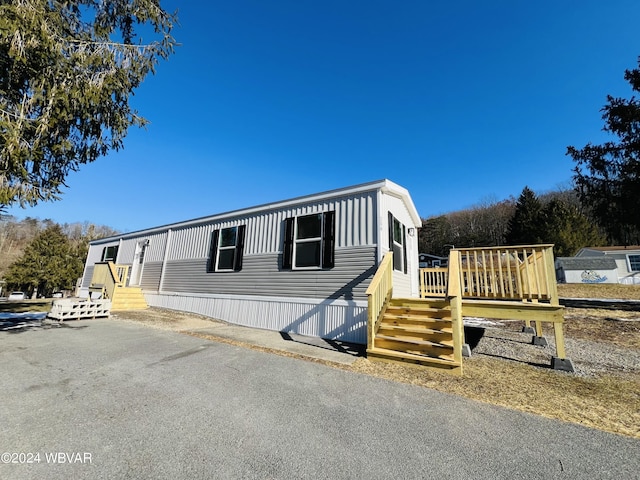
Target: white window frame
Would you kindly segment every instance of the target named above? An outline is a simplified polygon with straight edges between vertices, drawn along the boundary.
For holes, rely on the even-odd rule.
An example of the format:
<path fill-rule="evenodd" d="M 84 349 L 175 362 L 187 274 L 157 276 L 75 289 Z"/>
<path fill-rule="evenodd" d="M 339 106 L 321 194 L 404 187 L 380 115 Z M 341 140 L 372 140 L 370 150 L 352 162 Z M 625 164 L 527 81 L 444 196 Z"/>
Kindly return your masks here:
<path fill-rule="evenodd" d="M 402 243 L 397 242 L 395 236 L 396 228 L 395 230 L 396 222 L 399 226 L 400 230 L 401 241 L 404 241 L 403 234 L 403 230 L 404 224 L 394 217 L 393 218 L 392 233 L 393 244 L 391 250 L 394 254 L 394 263 L 393 267 L 395 271 L 403 272 L 405 271 L 404 256 L 404 249 L 407 247 Z M 396 259 L 396 245 L 401 255 Z M 396 268 L 396 261 L 400 261 L 400 268 Z"/>
<path fill-rule="evenodd" d="M 294 216 L 293 254 L 292 259 L 292 270 L 321 270 L 323 261 L 322 259 L 324 248 L 323 250 L 324 227 L 324 216 L 322 212 L 316 213 Z M 297 266 L 297 252 L 298 244 L 303 243 L 313 243 L 319 242 L 319 257 L 317 265 L 303 266 Z M 299 219 L 307 217 L 314 217 L 312 216 L 318 217 L 320 224 L 320 236 L 302 239 L 298 239 L 298 223 Z"/>
<path fill-rule="evenodd" d="M 107 262 L 111 261 L 115 263 L 116 262 L 119 248 L 119 245 L 110 245 L 112 246 L 107 246 L 103 248 L 103 251 L 101 257 L 101 261 L 103 262 Z M 107 252 L 108 254 L 109 249 L 113 249 L 113 257 L 107 257 Z"/>
<path fill-rule="evenodd" d="M 214 272 L 230 272 L 234 271 L 235 257 L 233 259 L 231 268 L 219 268 L 220 256 L 220 252 L 223 250 L 233 250 L 235 256 L 238 240 L 238 226 L 231 226 L 233 227 L 220 228 L 219 231 L 218 243 L 217 248 L 215 254 L 215 259 Z M 226 230 L 235 230 L 235 237 L 233 245 L 229 246 L 222 246 L 223 232 Z"/>

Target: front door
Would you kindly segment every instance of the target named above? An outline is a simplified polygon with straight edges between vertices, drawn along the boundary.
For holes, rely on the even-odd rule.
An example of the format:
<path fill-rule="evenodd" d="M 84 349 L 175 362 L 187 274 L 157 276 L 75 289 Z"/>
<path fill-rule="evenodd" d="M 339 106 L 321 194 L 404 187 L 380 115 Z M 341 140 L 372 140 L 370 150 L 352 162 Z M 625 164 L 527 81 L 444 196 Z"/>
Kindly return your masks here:
<path fill-rule="evenodd" d="M 134 286 L 139 286 L 142 275 L 144 264 L 144 260 L 146 249 L 148 245 L 148 241 L 137 242 L 132 266 L 129 285 Z"/>

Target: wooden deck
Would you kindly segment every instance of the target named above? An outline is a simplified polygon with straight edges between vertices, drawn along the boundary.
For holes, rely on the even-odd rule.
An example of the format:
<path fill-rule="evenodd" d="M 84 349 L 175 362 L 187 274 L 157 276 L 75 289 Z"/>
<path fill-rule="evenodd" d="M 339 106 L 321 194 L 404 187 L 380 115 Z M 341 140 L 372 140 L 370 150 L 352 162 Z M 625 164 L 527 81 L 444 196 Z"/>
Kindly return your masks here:
<path fill-rule="evenodd" d="M 521 246 L 451 250 L 448 268 L 420 269 L 420 299 L 393 299 L 391 279 L 392 253 L 387 253 L 367 291 L 369 299 L 369 313 L 367 347 L 368 356 L 373 359 L 409 362 L 458 373 L 462 373 L 462 350 L 464 343 L 463 317 L 524 320 L 526 327 L 535 326 L 533 342 L 542 338 L 542 322 L 553 323 L 556 343 L 556 355 L 552 360 L 552 367 L 571 370 L 570 361 L 566 359 L 563 330 L 564 308 L 559 304 L 553 259 L 552 245 Z"/>

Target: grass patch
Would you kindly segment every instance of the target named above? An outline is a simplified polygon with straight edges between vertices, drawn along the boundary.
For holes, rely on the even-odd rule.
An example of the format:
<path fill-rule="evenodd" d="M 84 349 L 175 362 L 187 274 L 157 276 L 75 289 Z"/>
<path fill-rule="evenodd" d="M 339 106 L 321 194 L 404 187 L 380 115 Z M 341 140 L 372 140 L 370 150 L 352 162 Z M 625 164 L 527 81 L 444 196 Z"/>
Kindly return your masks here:
<path fill-rule="evenodd" d="M 640 438 L 640 411 L 636 408 L 640 401 L 640 378 L 636 375 L 610 375 L 593 378 L 585 378 L 519 363 L 493 359 L 472 357 L 464 362 L 464 376 L 458 377 L 428 369 L 399 364 L 381 363 L 360 359 L 349 368 L 354 371 L 399 382 L 418 385 L 488 403 L 623 435 Z"/>
<path fill-rule="evenodd" d="M 558 293 L 560 297 L 567 298 L 586 298 L 615 299 L 640 300 L 640 285 L 604 284 L 558 284 Z"/>
<path fill-rule="evenodd" d="M 52 305 L 52 299 L 39 299 L 35 300 L 26 300 L 6 302 L 0 302 L 0 312 L 9 313 L 39 312 L 50 312 Z"/>

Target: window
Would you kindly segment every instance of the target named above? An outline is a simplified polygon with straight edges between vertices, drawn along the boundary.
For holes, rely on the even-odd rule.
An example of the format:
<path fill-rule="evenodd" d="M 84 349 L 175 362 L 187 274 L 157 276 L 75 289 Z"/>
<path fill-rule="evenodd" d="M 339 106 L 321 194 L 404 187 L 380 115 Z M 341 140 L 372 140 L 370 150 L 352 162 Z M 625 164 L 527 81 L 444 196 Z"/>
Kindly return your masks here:
<path fill-rule="evenodd" d="M 116 246 L 112 246 L 104 247 L 102 253 L 102 257 L 101 261 L 106 262 L 110 261 L 115 262 L 117 257 L 118 248 L 117 244 Z"/>
<path fill-rule="evenodd" d="M 306 269 L 329 268 L 334 267 L 335 233 L 335 211 L 327 212 L 288 218 L 285 221 L 285 234 L 283 254 L 283 269 Z"/>
<path fill-rule="evenodd" d="M 630 271 L 640 271 L 640 255 L 627 255 L 629 266 Z"/>
<path fill-rule="evenodd" d="M 393 258 L 394 270 L 395 270 L 407 273 L 406 241 L 406 227 L 389 212 L 388 216 L 389 220 L 389 249 L 393 251 Z"/>
<path fill-rule="evenodd" d="M 242 268 L 242 264 L 244 244 L 245 225 L 231 227 L 212 231 L 207 272 L 232 271 L 240 271 Z"/>

